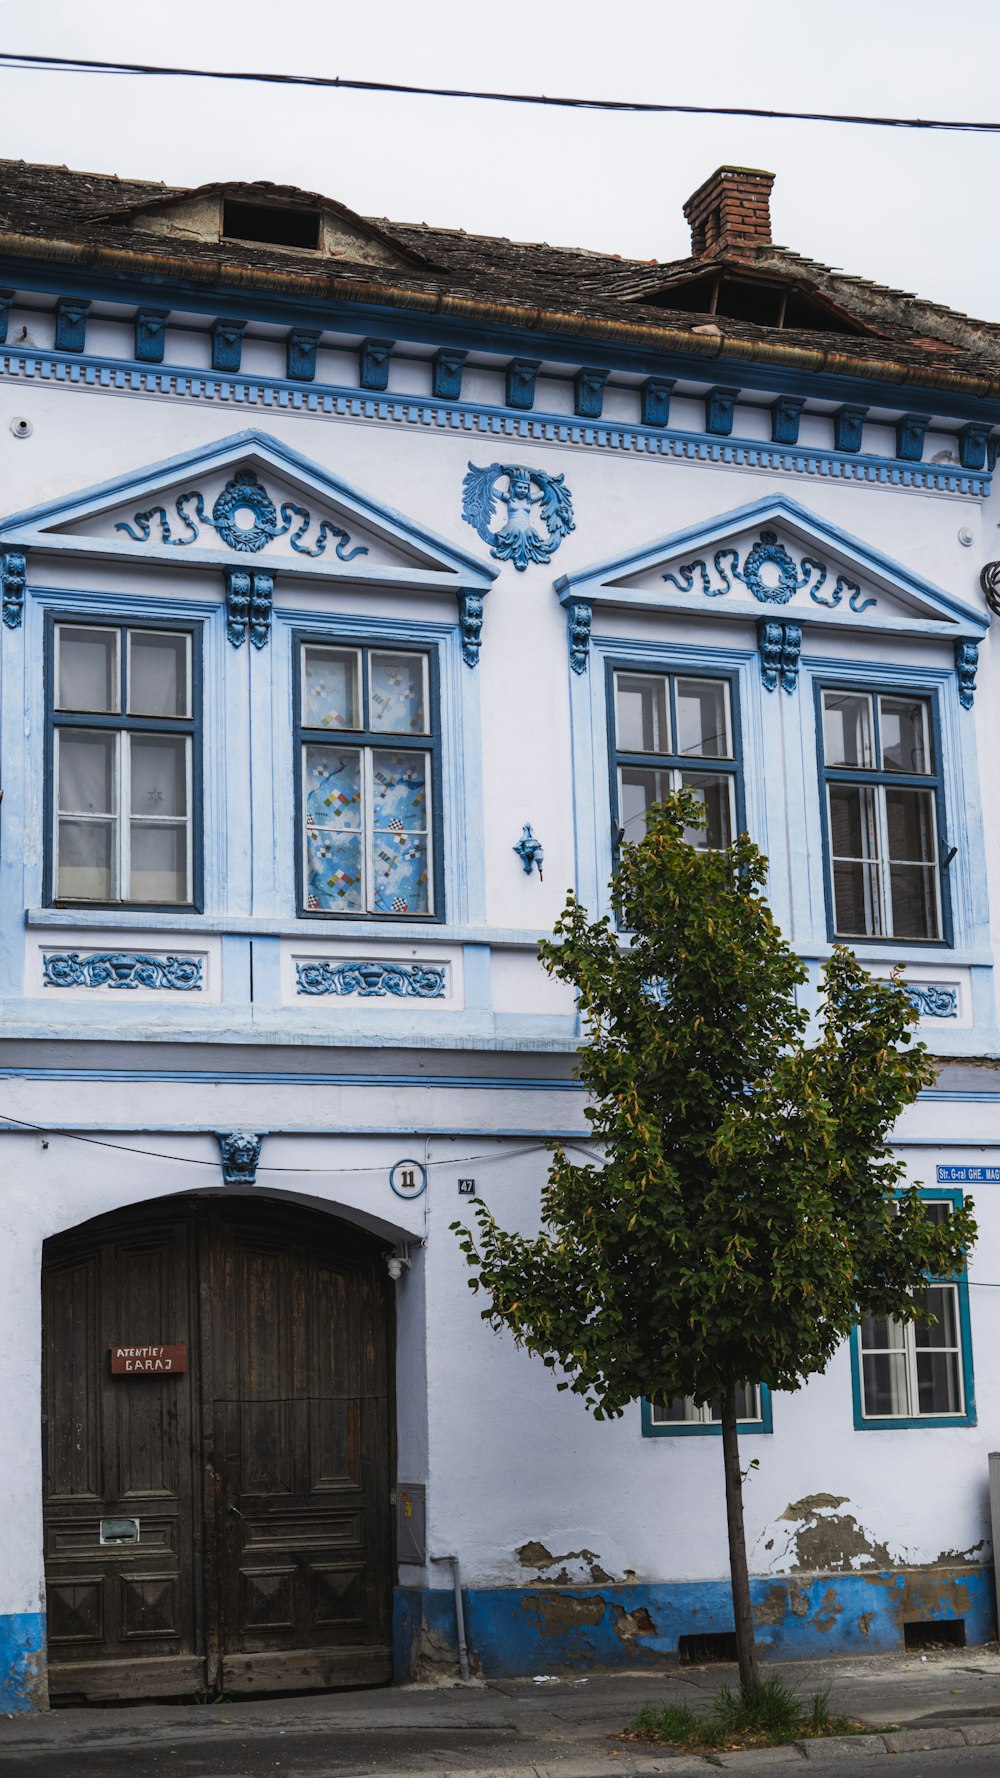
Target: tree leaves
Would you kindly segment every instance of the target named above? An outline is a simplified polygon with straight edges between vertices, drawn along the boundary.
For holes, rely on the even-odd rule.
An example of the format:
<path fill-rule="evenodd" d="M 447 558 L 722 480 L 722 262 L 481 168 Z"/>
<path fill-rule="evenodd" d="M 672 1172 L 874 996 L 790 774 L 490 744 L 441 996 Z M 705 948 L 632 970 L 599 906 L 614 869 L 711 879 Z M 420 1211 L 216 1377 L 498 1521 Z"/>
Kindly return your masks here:
<path fill-rule="evenodd" d="M 501 1228 L 483 1202 L 475 1205 L 476 1231 L 456 1227 L 475 1288 L 486 1292 L 483 1318 L 544 1359 L 599 1417 L 618 1414 L 639 1395 L 661 1404 L 684 1394 L 704 1401 L 746 1382 L 793 1390 L 824 1365 L 862 1313 L 917 1319 L 924 1313 L 909 1295 L 929 1275 L 960 1271 L 976 1233 L 970 1204 L 940 1226 L 931 1224 L 888 1143 L 898 1115 L 933 1077 L 923 1046 L 911 1041 L 917 1014 L 898 980 L 874 981 L 847 949 L 837 949 L 825 967 L 819 1037 L 808 1043 L 809 1015 L 798 999 L 808 973 L 786 944 L 763 898 L 767 863 L 745 834 L 722 852 L 694 848 L 682 835 L 700 820 L 699 804 L 683 792 L 648 812 L 646 838 L 625 848 L 611 894 L 623 930 L 592 920 L 572 893 L 540 955 L 547 972 L 575 988 L 585 1036 L 579 1060 L 593 1138 L 604 1146 L 604 1166 L 576 1163 L 556 1146 L 542 1193 L 543 1233 L 529 1239 Z"/>

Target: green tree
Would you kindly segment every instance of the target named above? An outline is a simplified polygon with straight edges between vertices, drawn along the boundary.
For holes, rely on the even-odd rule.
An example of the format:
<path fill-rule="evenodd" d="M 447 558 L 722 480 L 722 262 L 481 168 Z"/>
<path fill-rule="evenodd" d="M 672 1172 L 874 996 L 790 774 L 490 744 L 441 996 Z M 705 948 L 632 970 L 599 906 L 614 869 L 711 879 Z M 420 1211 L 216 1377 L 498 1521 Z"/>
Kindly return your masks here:
<path fill-rule="evenodd" d="M 911 1041 L 916 1012 L 899 982 L 872 979 L 848 949 L 837 948 L 826 965 L 818 1036 L 807 1043 L 809 1017 L 797 994 L 808 973 L 786 944 L 762 895 L 767 862 L 745 834 L 724 850 L 699 849 L 684 838 L 703 819 L 696 801 L 683 792 L 650 811 L 644 839 L 625 848 L 610 892 L 620 931 L 605 918 L 592 922 L 572 892 L 541 957 L 547 971 L 575 988 L 584 1030 L 578 1072 L 592 1102 L 587 1113 L 603 1162 L 581 1165 L 555 1147 L 542 1197 L 542 1232 L 530 1238 L 502 1228 L 484 1203 L 476 1206 L 477 1231 L 455 1224 L 477 1289 L 488 1295 L 482 1317 L 544 1360 L 599 1418 L 618 1415 L 639 1397 L 661 1406 L 682 1395 L 720 1403 L 732 1591 L 741 1681 L 756 1681 L 737 1428 L 737 1390 L 748 1383 L 790 1392 L 821 1370 L 862 1315 L 928 1319 L 912 1294 L 927 1276 L 958 1272 L 977 1232 L 969 1205 L 935 1227 L 887 1141 L 899 1114 L 934 1077 L 923 1046 Z"/>

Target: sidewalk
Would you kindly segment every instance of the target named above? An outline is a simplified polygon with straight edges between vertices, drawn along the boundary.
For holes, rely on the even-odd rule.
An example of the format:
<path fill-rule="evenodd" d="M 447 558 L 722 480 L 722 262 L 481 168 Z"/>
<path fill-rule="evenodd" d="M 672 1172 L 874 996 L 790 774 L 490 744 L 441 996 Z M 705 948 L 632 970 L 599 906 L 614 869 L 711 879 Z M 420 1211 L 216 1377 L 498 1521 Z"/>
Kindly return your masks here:
<path fill-rule="evenodd" d="M 697 1709 L 720 1684 L 735 1684 L 735 1669 L 716 1665 L 664 1674 L 461 1683 L 211 1704 L 72 1709 L 0 1719 L 0 1769 L 6 1778 L 261 1778 L 352 1778 L 356 1774 L 384 1773 L 389 1778 L 495 1773 L 510 1778 L 593 1778 L 667 1771 L 674 1778 L 728 1768 L 750 1772 L 802 1760 L 793 1749 L 698 1758 L 615 1739 L 641 1705 L 685 1700 Z M 1000 1654 L 976 1650 L 774 1666 L 805 1695 L 831 1682 L 831 1710 L 871 1724 L 872 1736 L 803 1744 L 805 1757 L 835 1763 L 838 1750 L 856 1755 L 997 1744 L 1000 1762 Z M 898 1724 L 903 1732 L 882 1738 L 878 1728 Z"/>

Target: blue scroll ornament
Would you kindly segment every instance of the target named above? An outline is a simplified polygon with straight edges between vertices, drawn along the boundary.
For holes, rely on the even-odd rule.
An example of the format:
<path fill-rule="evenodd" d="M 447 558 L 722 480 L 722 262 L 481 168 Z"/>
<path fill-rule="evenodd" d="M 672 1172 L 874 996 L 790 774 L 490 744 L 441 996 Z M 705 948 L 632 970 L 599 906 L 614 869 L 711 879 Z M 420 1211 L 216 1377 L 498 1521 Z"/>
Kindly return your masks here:
<path fill-rule="evenodd" d="M 843 575 L 838 576 L 832 589 L 824 595 L 823 590 L 830 573 L 826 564 L 811 557 L 803 557 L 798 565 L 772 530 L 765 529 L 744 558 L 742 570 L 738 551 L 730 546 L 718 549 L 712 559 L 718 585 L 703 558 L 679 566 L 676 572 L 665 572 L 661 578 L 686 593 L 694 592 L 696 576 L 700 579 L 700 590 L 706 598 L 719 598 L 732 590 L 734 581 L 741 582 L 758 602 L 785 605 L 797 592 L 808 588 L 812 601 L 834 609 L 848 596 L 849 609 L 858 615 L 877 603 L 876 598 L 864 596 L 859 585 Z M 778 571 L 776 582 L 764 578 L 763 572 L 769 565 Z"/>
<path fill-rule="evenodd" d="M 292 550 L 313 557 L 324 554 L 329 540 L 336 538 L 335 555 L 345 562 L 368 552 L 367 546 L 350 547 L 350 533 L 327 519 L 320 520 L 313 543 L 304 541 L 313 521 L 309 510 L 292 502 L 281 503 L 280 515 L 268 492 L 251 469 L 239 469 L 226 484 L 213 505 L 211 516 L 206 513 L 203 495 L 197 491 L 182 493 L 175 502 L 175 513 L 188 534 L 174 536 L 172 529 L 173 520 L 162 506 L 135 513 L 132 523 L 119 521 L 114 528 L 138 542 L 149 542 L 154 519 L 159 522 L 161 544 L 180 548 L 196 542 L 202 525 L 214 529 L 227 546 L 242 553 L 256 553 L 281 536 L 288 535 Z M 246 526 L 235 522 L 240 511 L 249 514 L 252 522 Z"/>

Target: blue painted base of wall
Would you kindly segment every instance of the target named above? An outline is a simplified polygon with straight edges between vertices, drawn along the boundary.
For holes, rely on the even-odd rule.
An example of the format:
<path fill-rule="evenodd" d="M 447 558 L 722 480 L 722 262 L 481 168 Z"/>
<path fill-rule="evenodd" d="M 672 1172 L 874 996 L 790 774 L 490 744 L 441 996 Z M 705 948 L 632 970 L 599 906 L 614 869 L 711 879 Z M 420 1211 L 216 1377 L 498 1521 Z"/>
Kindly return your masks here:
<path fill-rule="evenodd" d="M 511 1677 L 541 1672 L 630 1669 L 668 1665 L 677 1659 L 681 1636 L 733 1631 L 731 1592 L 725 1580 L 580 1589 L 536 1587 L 531 1589 L 473 1588 L 464 1592 L 467 1637 L 473 1664 L 487 1677 Z M 995 1632 L 996 1611 L 993 1567 L 958 1567 L 753 1579 L 750 1586 L 760 1652 L 780 1660 L 893 1652 L 903 1647 L 905 1623 L 964 1619 L 967 1644 L 984 1644 Z M 395 1677 L 401 1682 L 457 1661 L 454 1603 L 450 1590 L 396 1589 L 394 1606 Z"/>
<path fill-rule="evenodd" d="M 0 1713 L 24 1712 L 45 1707 L 45 1617 L 40 1612 L 0 1615 Z"/>

